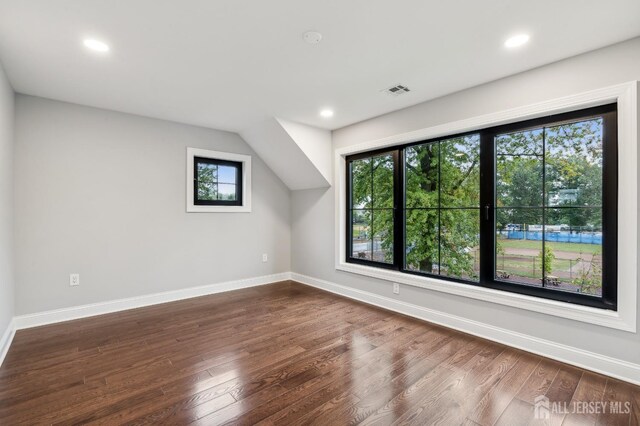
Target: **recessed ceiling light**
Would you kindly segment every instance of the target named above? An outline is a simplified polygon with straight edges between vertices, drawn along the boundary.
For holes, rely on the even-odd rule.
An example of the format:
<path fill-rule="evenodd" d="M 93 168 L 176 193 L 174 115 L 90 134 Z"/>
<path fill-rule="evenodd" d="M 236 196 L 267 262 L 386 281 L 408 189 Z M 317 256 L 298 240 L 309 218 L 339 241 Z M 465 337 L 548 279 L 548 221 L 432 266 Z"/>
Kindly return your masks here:
<path fill-rule="evenodd" d="M 94 51 L 101 52 L 105 52 L 109 51 L 109 46 L 105 43 L 95 39 L 85 39 L 83 42 L 84 46 Z"/>
<path fill-rule="evenodd" d="M 329 109 L 324 109 L 320 111 L 320 115 L 325 118 L 329 118 L 333 116 L 334 114 L 333 110 Z"/>
<path fill-rule="evenodd" d="M 318 32 L 314 31 L 308 31 L 303 34 L 303 37 L 304 41 L 310 44 L 315 44 L 319 43 L 322 39 L 322 34 Z"/>
<path fill-rule="evenodd" d="M 507 39 L 504 44 L 506 47 L 511 48 L 517 47 L 523 45 L 529 41 L 530 37 L 528 34 L 518 34 Z"/>

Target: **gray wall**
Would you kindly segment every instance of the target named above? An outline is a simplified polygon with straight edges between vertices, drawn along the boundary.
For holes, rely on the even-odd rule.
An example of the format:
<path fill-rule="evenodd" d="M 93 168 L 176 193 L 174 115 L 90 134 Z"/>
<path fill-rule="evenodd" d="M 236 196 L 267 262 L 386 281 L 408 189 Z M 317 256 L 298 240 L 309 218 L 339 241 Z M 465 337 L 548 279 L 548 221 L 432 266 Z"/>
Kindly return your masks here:
<path fill-rule="evenodd" d="M 282 272 L 290 271 L 290 192 L 237 134 L 184 125 L 27 96 L 18 95 L 16 99 L 15 196 L 16 315 L 25 314 Z M 253 196 L 251 213 L 185 213 L 186 146 L 253 155 Z M 79 273 L 81 286 L 69 287 L 69 273 Z M 262 253 L 269 253 L 269 262 L 262 264 Z"/>
<path fill-rule="evenodd" d="M 640 37 L 633 40 L 566 60 L 372 119 L 333 132 L 334 149 L 453 121 L 463 119 L 624 82 L 640 79 Z M 640 340 L 638 335 L 507 307 L 414 287 L 404 286 L 397 299 L 480 322 L 633 362 L 640 362 Z M 391 283 L 335 270 L 334 263 L 334 188 L 327 190 L 314 190 L 293 192 L 292 200 L 292 271 L 389 297 L 393 296 Z"/>
<path fill-rule="evenodd" d="M 0 338 L 5 331 L 14 314 L 14 285 L 13 262 L 13 184 L 14 116 L 14 92 L 7 79 L 3 69 L 0 64 Z"/>

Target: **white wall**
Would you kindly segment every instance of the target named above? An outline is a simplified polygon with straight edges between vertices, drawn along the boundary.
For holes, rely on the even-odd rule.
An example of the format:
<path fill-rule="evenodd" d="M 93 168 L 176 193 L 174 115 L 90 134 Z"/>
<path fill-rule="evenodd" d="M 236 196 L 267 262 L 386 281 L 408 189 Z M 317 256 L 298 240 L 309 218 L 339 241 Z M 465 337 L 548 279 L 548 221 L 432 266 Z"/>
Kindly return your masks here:
<path fill-rule="evenodd" d="M 290 192 L 237 134 L 190 126 L 27 96 L 18 95 L 16 100 L 15 203 L 16 311 L 18 315 L 259 276 L 290 271 Z M 186 146 L 253 155 L 253 196 L 251 213 L 185 213 Z M 81 286 L 69 287 L 69 273 L 80 273 Z M 269 262 L 262 263 L 262 253 L 269 253 Z"/>
<path fill-rule="evenodd" d="M 569 59 L 553 64 L 365 121 L 333 132 L 333 145 L 334 149 L 441 124 L 516 107 L 633 80 L 640 80 L 640 37 L 633 40 Z M 640 363 L 640 340 L 638 335 L 480 301 L 414 287 L 404 286 L 398 300 L 498 327 L 635 363 Z M 293 192 L 292 199 L 292 270 L 298 273 L 381 295 L 392 297 L 391 283 L 335 270 L 334 237 L 334 189 Z M 523 51 L 514 54 L 527 54 Z"/>
<path fill-rule="evenodd" d="M 14 285 L 13 262 L 13 198 L 14 190 L 13 186 L 14 120 L 14 92 L 7 79 L 3 69 L 0 64 L 0 339 L 7 328 L 14 314 Z"/>
<path fill-rule="evenodd" d="M 332 170 L 332 135 L 330 131 L 291 121 L 278 118 L 276 119 L 284 129 L 322 175 L 329 184 L 333 181 Z"/>

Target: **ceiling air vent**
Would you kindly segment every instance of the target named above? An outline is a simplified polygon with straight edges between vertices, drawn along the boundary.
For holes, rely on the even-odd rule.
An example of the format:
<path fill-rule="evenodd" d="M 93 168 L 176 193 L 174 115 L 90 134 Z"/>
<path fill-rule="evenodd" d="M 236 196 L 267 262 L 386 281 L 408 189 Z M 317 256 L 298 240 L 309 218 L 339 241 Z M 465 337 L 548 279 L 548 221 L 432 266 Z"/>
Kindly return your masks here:
<path fill-rule="evenodd" d="M 383 90 L 385 92 L 390 95 L 395 96 L 396 96 L 409 92 L 410 90 L 409 88 L 403 85 L 396 85 L 394 86 L 393 86 Z"/>

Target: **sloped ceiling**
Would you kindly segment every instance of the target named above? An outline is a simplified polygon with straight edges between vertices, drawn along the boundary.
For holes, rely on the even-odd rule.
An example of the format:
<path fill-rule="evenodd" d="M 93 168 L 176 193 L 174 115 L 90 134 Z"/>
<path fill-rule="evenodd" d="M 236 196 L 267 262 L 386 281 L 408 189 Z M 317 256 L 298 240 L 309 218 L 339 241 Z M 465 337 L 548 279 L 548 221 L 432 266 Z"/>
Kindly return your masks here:
<path fill-rule="evenodd" d="M 267 117 L 239 133 L 243 138 L 287 186 L 290 190 L 297 190 L 327 187 L 331 185 L 331 135 L 330 131 L 276 118 Z"/>

